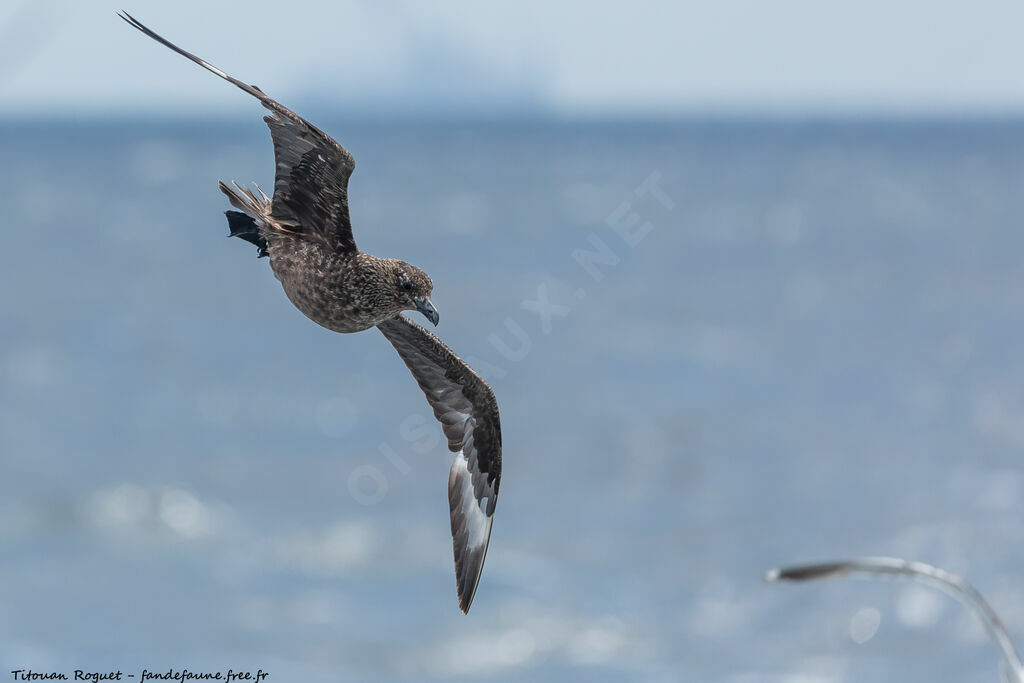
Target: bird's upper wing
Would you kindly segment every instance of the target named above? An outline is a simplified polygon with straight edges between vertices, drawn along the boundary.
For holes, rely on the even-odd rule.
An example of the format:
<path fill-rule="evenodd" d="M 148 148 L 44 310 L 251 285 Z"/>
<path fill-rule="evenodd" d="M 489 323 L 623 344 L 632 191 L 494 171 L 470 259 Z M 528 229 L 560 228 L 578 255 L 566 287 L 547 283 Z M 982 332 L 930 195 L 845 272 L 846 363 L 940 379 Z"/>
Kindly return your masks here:
<path fill-rule="evenodd" d="M 462 611 L 468 612 L 478 585 L 488 546 L 501 472 L 501 437 L 498 407 L 490 386 L 433 334 L 417 324 L 400 315 L 378 324 L 379 328 L 397 350 L 419 384 L 442 426 L 451 451 L 458 453 L 450 471 L 449 488 L 450 511 L 458 595 Z"/>
<path fill-rule="evenodd" d="M 284 228 L 322 242 L 327 246 L 343 251 L 356 250 L 349 215 L 347 192 L 348 182 L 355 165 L 354 158 L 347 150 L 325 133 L 254 86 L 243 83 L 198 57 L 173 44 L 126 13 L 120 13 L 121 18 L 150 37 L 228 81 L 258 99 L 273 114 L 264 118 L 270 129 L 275 150 L 276 172 L 271 217 Z"/>

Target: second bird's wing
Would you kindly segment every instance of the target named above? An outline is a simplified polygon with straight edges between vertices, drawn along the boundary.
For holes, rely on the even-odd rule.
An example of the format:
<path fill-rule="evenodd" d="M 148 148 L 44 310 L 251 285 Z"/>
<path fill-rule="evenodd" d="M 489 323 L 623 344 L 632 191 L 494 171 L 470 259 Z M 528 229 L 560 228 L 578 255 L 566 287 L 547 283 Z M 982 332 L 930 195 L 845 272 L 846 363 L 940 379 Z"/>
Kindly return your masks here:
<path fill-rule="evenodd" d="M 350 251 L 356 248 L 351 228 L 347 194 L 348 182 L 355 165 L 354 158 L 346 149 L 317 127 L 253 86 L 236 79 L 214 66 L 170 42 L 126 13 L 120 13 L 121 18 L 143 33 L 240 88 L 258 99 L 273 114 L 264 118 L 271 132 L 275 153 L 276 168 L 271 218 L 283 228 L 321 242 L 335 250 Z"/>
<path fill-rule="evenodd" d="M 489 542 L 501 472 L 501 434 L 498 407 L 490 386 L 430 331 L 400 315 L 380 323 L 378 327 L 397 350 L 423 391 L 446 435 L 450 450 L 457 453 L 450 471 L 448 490 L 458 596 L 461 609 L 468 612 L 478 585 Z"/>

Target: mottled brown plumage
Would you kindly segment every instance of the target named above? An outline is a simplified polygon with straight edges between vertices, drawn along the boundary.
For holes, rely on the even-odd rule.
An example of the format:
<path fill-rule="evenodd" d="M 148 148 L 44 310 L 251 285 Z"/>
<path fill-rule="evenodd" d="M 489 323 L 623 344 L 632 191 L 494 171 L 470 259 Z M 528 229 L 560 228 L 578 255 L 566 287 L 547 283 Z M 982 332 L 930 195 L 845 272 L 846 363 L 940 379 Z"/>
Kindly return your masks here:
<path fill-rule="evenodd" d="M 273 197 L 269 197 L 256 185 L 254 190 L 221 182 L 220 187 L 237 211 L 227 211 L 230 233 L 257 246 L 259 256 L 269 256 L 271 267 L 292 303 L 311 320 L 335 332 L 351 333 L 377 326 L 395 347 L 424 392 L 448 438 L 450 450 L 457 453 L 449 478 L 449 493 L 459 606 L 467 613 L 475 595 L 488 545 L 501 474 L 501 438 L 498 408 L 491 388 L 437 337 L 401 315 L 401 311 L 418 310 L 436 325 L 439 317 L 430 299 L 434 283 L 422 270 L 403 261 L 376 257 L 359 250 L 353 237 L 348 206 L 348 182 L 355 165 L 352 154 L 325 133 L 256 88 L 238 80 L 156 34 L 127 14 L 119 15 L 133 27 L 259 99 L 272 114 L 264 117 L 273 139 L 276 167 Z"/>
<path fill-rule="evenodd" d="M 365 330 L 406 310 L 419 310 L 436 325 L 437 313 L 430 300 L 433 284 L 429 276 L 419 268 L 400 260 L 379 258 L 356 249 L 341 250 L 307 238 L 302 232 L 292 232 L 272 227 L 269 204 L 260 197 L 248 196 L 244 190 L 230 188 L 221 181 L 220 186 L 233 204 L 249 216 L 256 216 L 261 252 L 269 255 L 272 269 L 292 303 L 305 315 L 319 324 L 336 332 L 349 333 Z"/>

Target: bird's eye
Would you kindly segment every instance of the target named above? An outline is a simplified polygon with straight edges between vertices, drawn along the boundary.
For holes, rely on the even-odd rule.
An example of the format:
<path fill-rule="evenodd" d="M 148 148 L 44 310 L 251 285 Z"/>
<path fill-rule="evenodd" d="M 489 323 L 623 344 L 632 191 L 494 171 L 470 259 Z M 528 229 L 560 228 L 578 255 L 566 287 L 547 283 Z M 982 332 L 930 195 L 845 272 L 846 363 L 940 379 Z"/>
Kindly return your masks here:
<path fill-rule="evenodd" d="M 413 287 L 411 281 L 407 280 L 403 280 L 401 283 L 401 287 L 406 291 L 411 291 Z"/>

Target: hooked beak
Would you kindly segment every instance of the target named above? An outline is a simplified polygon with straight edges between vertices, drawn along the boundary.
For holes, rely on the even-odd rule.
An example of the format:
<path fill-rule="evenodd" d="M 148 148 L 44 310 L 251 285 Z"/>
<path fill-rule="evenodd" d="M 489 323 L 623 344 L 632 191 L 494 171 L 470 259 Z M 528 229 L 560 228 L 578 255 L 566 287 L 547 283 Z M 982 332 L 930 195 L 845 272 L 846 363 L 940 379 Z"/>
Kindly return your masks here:
<path fill-rule="evenodd" d="M 413 300 L 417 310 L 421 313 L 437 327 L 439 320 L 439 314 L 429 298 L 425 297 L 416 297 Z"/>

